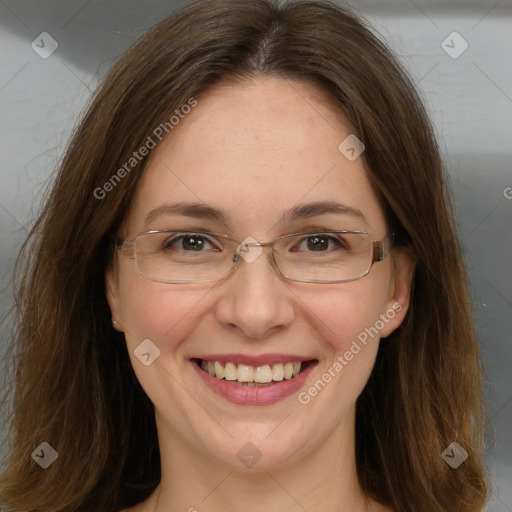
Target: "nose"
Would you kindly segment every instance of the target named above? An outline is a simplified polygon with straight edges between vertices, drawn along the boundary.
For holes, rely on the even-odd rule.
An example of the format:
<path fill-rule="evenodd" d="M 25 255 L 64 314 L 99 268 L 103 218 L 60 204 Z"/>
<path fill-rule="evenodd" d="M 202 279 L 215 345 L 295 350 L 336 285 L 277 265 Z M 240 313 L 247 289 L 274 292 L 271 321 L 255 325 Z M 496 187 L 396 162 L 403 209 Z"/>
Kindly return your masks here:
<path fill-rule="evenodd" d="M 237 270 L 226 279 L 219 287 L 221 295 L 217 303 L 215 311 L 217 320 L 226 328 L 240 333 L 251 339 L 261 339 L 289 325 L 293 320 L 295 313 L 293 299 L 294 295 L 282 278 L 272 266 L 270 258 L 270 247 L 264 249 L 252 247 L 250 251 L 258 251 L 259 255 L 254 260 L 252 255 L 241 258 Z"/>

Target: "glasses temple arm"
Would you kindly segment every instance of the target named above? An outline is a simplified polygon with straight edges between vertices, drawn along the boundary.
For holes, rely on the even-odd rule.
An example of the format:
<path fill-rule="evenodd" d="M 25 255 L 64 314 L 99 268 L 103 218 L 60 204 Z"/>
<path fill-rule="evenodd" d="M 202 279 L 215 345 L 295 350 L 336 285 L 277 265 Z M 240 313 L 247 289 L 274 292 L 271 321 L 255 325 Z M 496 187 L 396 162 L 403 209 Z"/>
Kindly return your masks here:
<path fill-rule="evenodd" d="M 119 239 L 115 239 L 115 247 L 128 257 L 134 257 L 135 251 L 135 242 L 133 241 Z"/>
<path fill-rule="evenodd" d="M 380 241 L 373 242 L 373 262 L 377 262 L 382 261 L 384 257 L 388 255 L 394 243 L 395 237 L 395 233 L 392 233 Z"/>

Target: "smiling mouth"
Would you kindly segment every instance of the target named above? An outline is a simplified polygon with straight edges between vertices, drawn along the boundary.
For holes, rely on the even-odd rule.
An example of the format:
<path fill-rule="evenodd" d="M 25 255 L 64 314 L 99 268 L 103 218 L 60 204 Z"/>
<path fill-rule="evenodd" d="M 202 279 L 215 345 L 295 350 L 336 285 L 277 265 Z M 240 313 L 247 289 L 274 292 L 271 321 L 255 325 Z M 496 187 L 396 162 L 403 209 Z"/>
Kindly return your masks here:
<path fill-rule="evenodd" d="M 304 371 L 308 366 L 317 360 L 269 364 L 258 366 L 253 366 L 245 364 L 237 364 L 230 362 L 212 361 L 208 361 L 200 359 L 195 359 L 196 364 L 205 372 L 220 380 L 228 381 L 231 384 L 244 387 L 260 387 L 271 386 L 284 380 L 291 380 Z"/>

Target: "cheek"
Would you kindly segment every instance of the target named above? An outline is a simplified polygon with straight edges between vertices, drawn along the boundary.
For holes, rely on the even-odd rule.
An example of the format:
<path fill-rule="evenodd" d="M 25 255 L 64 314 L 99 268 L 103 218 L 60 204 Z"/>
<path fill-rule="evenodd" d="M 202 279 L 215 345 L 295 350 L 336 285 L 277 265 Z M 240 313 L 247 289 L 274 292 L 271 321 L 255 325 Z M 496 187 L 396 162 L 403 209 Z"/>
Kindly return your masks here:
<path fill-rule="evenodd" d="M 124 329 L 128 346 L 131 352 L 145 339 L 150 339 L 161 351 L 163 357 L 178 350 L 179 342 L 193 327 L 204 314 L 208 294 L 210 290 L 204 287 L 194 289 L 189 284 L 186 289 L 177 285 L 171 285 L 149 281 L 136 276 L 130 276 L 120 285 L 121 303 Z"/>
<path fill-rule="evenodd" d="M 317 293 L 312 290 L 309 296 L 305 293 L 303 298 L 310 324 L 316 318 L 315 324 L 321 332 L 320 337 L 331 350 L 337 354 L 344 352 L 349 349 L 353 341 L 357 340 L 364 342 L 366 336 L 377 340 L 379 336 L 375 333 L 382 329 L 381 315 L 384 311 L 388 296 L 388 280 L 384 279 L 364 279 L 326 288 Z"/>
<path fill-rule="evenodd" d="M 138 380 L 158 411 L 165 411 L 168 422 L 183 432 L 189 432 L 192 428 L 190 409 L 194 401 L 190 399 L 190 393 L 185 384 L 187 377 L 183 363 L 186 346 L 183 342 L 206 313 L 209 290 L 205 287 L 194 289 L 188 285 L 186 291 L 182 288 L 148 281 L 131 276 L 121 283 L 120 291 L 122 300 L 123 327 L 130 359 Z M 148 365 L 138 356 L 150 352 L 150 360 Z M 147 339 L 158 348 L 157 356 L 153 359 L 153 346 L 148 344 Z"/>
<path fill-rule="evenodd" d="M 381 277 L 375 272 L 372 277 L 326 289 L 304 301 L 307 306 L 309 324 L 315 321 L 316 331 L 322 347 L 318 350 L 322 356 L 315 381 L 298 396 L 299 402 L 304 405 L 314 403 L 313 407 L 321 414 L 323 410 L 330 410 L 335 424 L 356 400 L 365 386 L 373 368 L 379 345 L 380 335 L 379 331 L 384 327 L 382 317 L 387 299 L 388 282 L 385 272 Z"/>

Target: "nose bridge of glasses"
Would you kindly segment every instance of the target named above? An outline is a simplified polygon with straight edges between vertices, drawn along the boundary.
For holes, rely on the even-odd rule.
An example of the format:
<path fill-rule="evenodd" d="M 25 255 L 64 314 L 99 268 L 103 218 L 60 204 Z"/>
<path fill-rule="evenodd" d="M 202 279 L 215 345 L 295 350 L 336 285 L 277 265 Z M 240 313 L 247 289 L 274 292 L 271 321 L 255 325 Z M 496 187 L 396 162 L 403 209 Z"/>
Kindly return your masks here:
<path fill-rule="evenodd" d="M 260 242 L 256 241 L 253 237 L 249 236 L 241 242 L 237 244 L 235 252 L 237 260 L 243 259 L 247 263 L 253 263 L 264 251 L 264 247 L 269 246 L 273 247 L 274 241 L 264 242 Z M 271 262 L 274 266 L 276 264 L 272 251 L 271 258 Z M 237 263 L 234 258 L 233 263 Z"/>
<path fill-rule="evenodd" d="M 274 241 L 260 242 L 256 241 L 255 239 L 250 236 L 243 241 L 239 243 L 239 246 L 246 246 L 263 247 L 273 245 Z"/>

